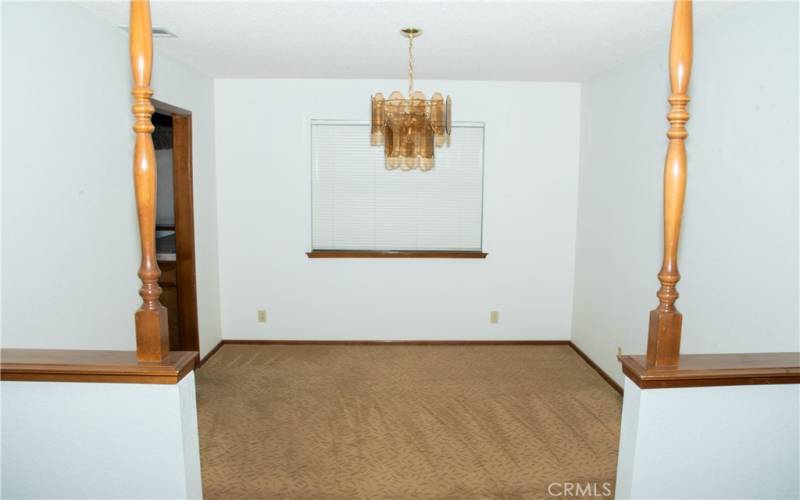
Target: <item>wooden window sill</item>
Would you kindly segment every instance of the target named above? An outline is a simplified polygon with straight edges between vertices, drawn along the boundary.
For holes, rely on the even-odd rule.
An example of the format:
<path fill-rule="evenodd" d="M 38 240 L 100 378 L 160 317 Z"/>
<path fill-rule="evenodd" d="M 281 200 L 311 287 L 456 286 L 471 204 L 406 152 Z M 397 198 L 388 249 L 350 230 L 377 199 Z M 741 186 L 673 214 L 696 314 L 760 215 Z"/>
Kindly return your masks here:
<path fill-rule="evenodd" d="M 777 384 L 800 384 L 800 352 L 780 352 L 774 353 L 699 354 L 681 355 L 678 366 L 673 368 L 657 368 L 648 366 L 644 355 L 619 356 L 624 374 L 642 389 L 744 385 Z"/>
<path fill-rule="evenodd" d="M 129 383 L 150 384 L 176 384 L 187 374 L 194 369 L 198 356 L 198 352 L 172 351 L 164 360 L 149 362 L 138 362 L 135 351 L 70 350 L 28 349 L 0 349 L 0 380 L 7 381 L 87 382 Z"/>
<path fill-rule="evenodd" d="M 314 250 L 306 253 L 308 258 L 436 258 L 459 259 L 485 259 L 488 254 L 480 251 L 372 251 L 350 250 Z"/>

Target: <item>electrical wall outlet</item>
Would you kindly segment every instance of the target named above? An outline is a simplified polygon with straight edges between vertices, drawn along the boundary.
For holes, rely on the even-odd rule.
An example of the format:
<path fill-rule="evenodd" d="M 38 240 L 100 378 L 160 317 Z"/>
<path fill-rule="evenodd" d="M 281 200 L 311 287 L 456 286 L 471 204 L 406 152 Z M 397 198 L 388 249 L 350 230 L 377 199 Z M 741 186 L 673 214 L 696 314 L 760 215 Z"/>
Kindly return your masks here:
<path fill-rule="evenodd" d="M 499 311 L 491 311 L 490 314 L 490 323 L 493 324 L 497 324 L 499 321 Z"/>
<path fill-rule="evenodd" d="M 267 315 L 266 310 L 258 310 L 257 313 L 258 322 L 261 323 L 266 323 L 267 321 Z"/>

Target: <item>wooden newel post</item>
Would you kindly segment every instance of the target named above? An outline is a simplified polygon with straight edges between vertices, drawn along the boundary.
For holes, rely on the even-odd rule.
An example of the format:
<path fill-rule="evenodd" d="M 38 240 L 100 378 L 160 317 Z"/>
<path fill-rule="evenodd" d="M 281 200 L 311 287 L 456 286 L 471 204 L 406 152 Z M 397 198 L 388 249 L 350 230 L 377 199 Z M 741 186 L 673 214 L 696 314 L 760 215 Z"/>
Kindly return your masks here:
<path fill-rule="evenodd" d="M 648 364 L 659 367 L 670 367 L 678 365 L 681 338 L 682 316 L 675 307 L 675 302 L 679 295 L 675 286 L 680 278 L 677 261 L 682 216 L 685 194 L 687 171 L 685 140 L 688 135 L 685 126 L 689 118 L 687 107 L 689 100 L 687 93 L 692 63 L 692 0 L 676 0 L 674 6 L 669 55 L 671 94 L 669 98 L 671 109 L 667 116 L 670 126 L 668 133 L 669 142 L 664 171 L 663 201 L 664 221 L 664 252 L 662 266 L 658 276 L 661 286 L 657 294 L 660 302 L 657 308 L 650 313 L 647 353 Z"/>
<path fill-rule="evenodd" d="M 141 263 L 138 274 L 142 282 L 140 293 L 144 303 L 135 313 L 137 355 L 138 361 L 156 361 L 165 358 L 169 352 L 167 312 L 159 300 L 161 292 L 158 282 L 161 273 L 156 260 L 155 234 L 156 186 L 156 165 L 152 134 L 154 127 L 151 121 L 154 108 L 150 100 L 152 93 L 150 86 L 152 67 L 152 33 L 149 0 L 131 0 L 130 7 L 129 45 L 133 80 L 133 91 L 134 103 L 132 109 L 135 119 L 133 129 L 136 134 L 133 169 L 141 247 Z"/>

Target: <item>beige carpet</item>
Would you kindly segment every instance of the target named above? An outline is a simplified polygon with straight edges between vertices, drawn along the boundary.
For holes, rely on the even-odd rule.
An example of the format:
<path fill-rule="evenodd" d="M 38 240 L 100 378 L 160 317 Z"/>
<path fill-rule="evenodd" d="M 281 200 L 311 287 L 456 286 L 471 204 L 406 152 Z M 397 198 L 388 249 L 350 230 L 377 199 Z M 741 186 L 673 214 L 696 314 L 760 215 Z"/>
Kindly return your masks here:
<path fill-rule="evenodd" d="M 226 345 L 197 372 L 199 424 L 204 492 L 206 499 L 524 499 L 549 498 L 548 487 L 551 483 L 592 483 L 600 494 L 604 483 L 613 483 L 615 473 L 621 404 L 620 396 L 567 346 L 272 346 Z M 560 494 L 563 487 L 556 484 L 549 493 Z"/>

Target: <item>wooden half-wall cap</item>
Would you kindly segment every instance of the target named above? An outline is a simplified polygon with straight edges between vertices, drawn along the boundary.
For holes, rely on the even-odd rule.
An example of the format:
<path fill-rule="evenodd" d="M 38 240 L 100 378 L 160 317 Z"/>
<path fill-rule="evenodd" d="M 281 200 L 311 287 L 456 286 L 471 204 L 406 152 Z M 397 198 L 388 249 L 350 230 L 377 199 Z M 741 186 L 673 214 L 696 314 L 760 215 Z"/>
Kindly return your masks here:
<path fill-rule="evenodd" d="M 800 352 L 777 352 L 773 353 L 694 354 L 681 355 L 677 367 L 656 367 L 649 365 L 645 355 L 625 355 L 617 357 L 622 365 L 624 374 L 642 389 L 747 385 L 780 384 L 800 384 Z"/>
<path fill-rule="evenodd" d="M 11 381 L 131 383 L 146 384 L 176 384 L 186 375 L 193 370 L 198 358 L 198 353 L 189 351 L 171 351 L 164 359 L 157 361 L 137 361 L 137 351 L 82 350 L 19 349 L 4 348 L 0 350 L 0 380 Z"/>

